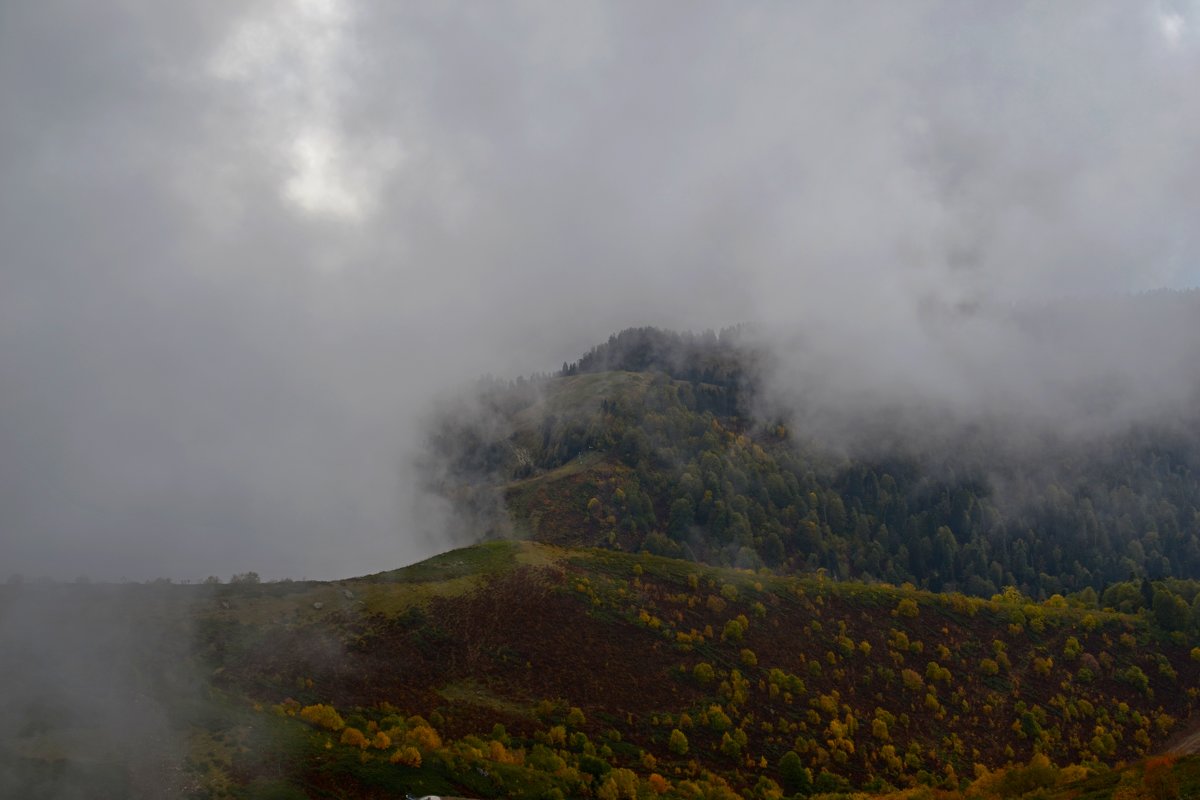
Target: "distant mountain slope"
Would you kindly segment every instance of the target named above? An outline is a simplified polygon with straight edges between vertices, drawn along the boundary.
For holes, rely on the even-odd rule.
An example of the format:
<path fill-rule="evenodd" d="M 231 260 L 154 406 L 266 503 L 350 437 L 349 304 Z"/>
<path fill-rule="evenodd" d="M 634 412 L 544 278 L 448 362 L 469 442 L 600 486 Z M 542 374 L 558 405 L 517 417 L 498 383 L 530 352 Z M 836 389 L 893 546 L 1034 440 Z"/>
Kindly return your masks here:
<path fill-rule="evenodd" d="M 1182 420 L 1125 427 L 1086 438 L 1045 435 L 1034 453 L 1005 441 L 1004 430 L 978 426 L 940 431 L 936 446 L 879 446 L 868 455 L 846 456 L 788 428 L 784 416 L 764 417 L 757 395 L 766 354 L 740 331 L 696 336 L 636 328 L 622 332 L 552 377 L 484 385 L 473 405 L 449 410 L 429 448 L 436 488 L 472 511 L 463 526 L 551 542 L 590 544 L 690 558 L 708 563 L 885 580 L 988 597 L 1011 584 L 1036 597 L 1104 589 L 1128 578 L 1200 577 L 1200 426 Z M 863 422 L 886 432 L 885 416 Z M 1181 597 L 1190 606 L 1196 595 L 1189 588 Z"/>

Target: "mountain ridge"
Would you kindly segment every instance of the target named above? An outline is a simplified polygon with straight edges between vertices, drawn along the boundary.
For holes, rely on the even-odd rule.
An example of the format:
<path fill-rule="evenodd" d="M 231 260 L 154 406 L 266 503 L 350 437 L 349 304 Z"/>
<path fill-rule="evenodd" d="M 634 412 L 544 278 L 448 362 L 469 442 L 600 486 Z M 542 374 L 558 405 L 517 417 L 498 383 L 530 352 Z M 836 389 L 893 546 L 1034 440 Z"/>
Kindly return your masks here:
<path fill-rule="evenodd" d="M 454 409 L 444 418 L 431 448 L 440 458 L 433 487 L 479 513 L 455 522 L 485 535 L 518 533 L 547 541 L 609 545 L 681 556 L 712 563 L 811 572 L 822 568 L 837 576 L 905 582 L 988 597 L 1011 584 L 1039 598 L 1091 589 L 1101 595 L 1110 586 L 1133 577 L 1155 580 L 1200 574 L 1200 498 L 1195 477 L 1200 457 L 1193 426 L 1142 426 L 1085 440 L 1046 439 L 1031 456 L 989 429 L 967 428 L 931 452 L 891 445 L 861 456 L 830 449 L 778 417 L 763 417 L 752 368 L 739 366 L 738 334 L 684 337 L 650 329 L 630 329 L 554 376 L 483 387 L 472 410 Z M 600 369 L 644 366 L 644 371 Z"/>

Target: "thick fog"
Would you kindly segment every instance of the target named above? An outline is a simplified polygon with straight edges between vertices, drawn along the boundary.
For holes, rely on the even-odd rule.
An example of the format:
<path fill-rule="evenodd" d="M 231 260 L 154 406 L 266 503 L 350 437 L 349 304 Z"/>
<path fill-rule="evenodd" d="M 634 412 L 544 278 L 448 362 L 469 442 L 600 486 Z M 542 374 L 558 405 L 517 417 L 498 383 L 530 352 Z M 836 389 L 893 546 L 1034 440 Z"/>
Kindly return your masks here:
<path fill-rule="evenodd" d="M 86 2 L 52 1 L 0 5 L 0 572 L 73 578 L 197 578 L 255 570 L 265 577 L 338 577 L 402 565 L 439 549 L 442 517 L 418 495 L 412 457 L 431 404 L 484 372 L 504 376 L 552 369 L 629 324 L 699 329 L 755 321 L 774 338 L 779 396 L 861 414 L 892 401 L 984 409 L 998 417 L 1063 414 L 1060 398 L 1097 385 L 1112 390 L 1095 417 L 1103 424 L 1169 411 L 1189 395 L 1194 324 L 1104 316 L 1107 297 L 1161 287 L 1190 288 L 1200 279 L 1200 6 L 1193 2 L 932 3 L 592 3 Z M 1048 336 L 1071 346 L 1048 353 L 1021 323 L 1021 310 L 1054 301 L 1099 321 Z"/>

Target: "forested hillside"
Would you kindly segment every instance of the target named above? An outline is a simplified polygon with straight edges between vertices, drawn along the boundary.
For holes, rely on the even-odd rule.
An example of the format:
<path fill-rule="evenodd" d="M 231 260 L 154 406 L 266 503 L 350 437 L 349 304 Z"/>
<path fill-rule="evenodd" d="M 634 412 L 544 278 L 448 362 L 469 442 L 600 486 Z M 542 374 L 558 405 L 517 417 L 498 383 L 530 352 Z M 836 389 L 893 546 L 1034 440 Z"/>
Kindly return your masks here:
<path fill-rule="evenodd" d="M 1196 478 L 1200 451 L 1191 421 L 1176 419 L 1125 425 L 1084 438 L 1045 434 L 1036 448 L 1007 446 L 1006 432 L 977 425 L 939 432 L 936 446 L 899 440 L 853 455 L 791 428 L 786 413 L 762 413 L 761 378 L 771 356 L 740 329 L 695 335 L 645 328 L 622 331 L 553 375 L 482 385 L 475 406 L 447 413 L 433 441 L 438 489 L 456 499 L 481 533 L 515 533 L 548 542 L 592 544 L 687 558 L 707 563 L 885 581 L 988 597 L 1011 585 L 1036 598 L 1075 593 L 1130 610 L 1153 603 L 1152 589 L 1124 598 L 1114 583 L 1200 575 L 1200 490 Z M 1178 601 L 1191 605 L 1195 593 L 1186 590 Z M 863 424 L 887 427 L 878 417 Z"/>

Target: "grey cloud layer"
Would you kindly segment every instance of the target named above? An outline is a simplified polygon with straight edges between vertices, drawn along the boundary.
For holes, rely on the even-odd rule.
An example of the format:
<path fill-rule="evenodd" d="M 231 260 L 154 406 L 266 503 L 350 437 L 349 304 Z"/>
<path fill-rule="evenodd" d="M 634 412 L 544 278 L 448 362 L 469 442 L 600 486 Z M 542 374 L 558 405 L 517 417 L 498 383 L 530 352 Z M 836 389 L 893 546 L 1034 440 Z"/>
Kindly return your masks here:
<path fill-rule="evenodd" d="M 1050 7 L 978 4 L 341 4 L 310 2 L 7 4 L 0 12 L 0 518 L 0 565 L 29 573 L 196 577 L 256 569 L 264 575 L 330 577 L 388 567 L 436 550 L 437 516 L 417 513 L 409 457 L 430 399 L 474 375 L 547 369 L 630 323 L 701 328 L 754 319 L 805 343 L 849 378 L 832 386 L 887 395 L 934 376 L 969 400 L 988 386 L 986 358 L 1019 365 L 1010 331 L 972 317 L 970 340 L 929 323 L 930 309 L 1000 308 L 1042 297 L 1196 284 L 1200 119 L 1200 17 L 1195 4 L 1059 3 Z"/>

